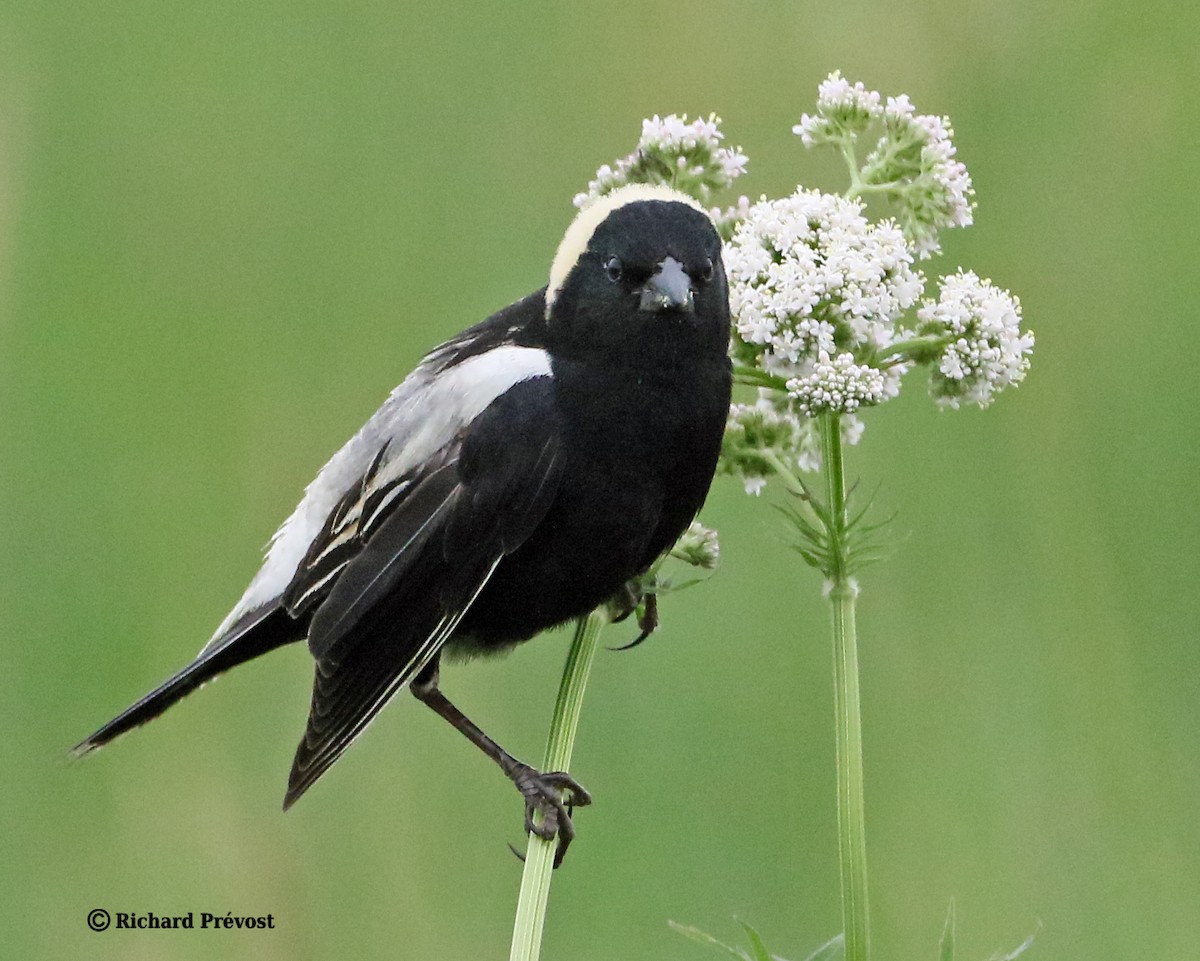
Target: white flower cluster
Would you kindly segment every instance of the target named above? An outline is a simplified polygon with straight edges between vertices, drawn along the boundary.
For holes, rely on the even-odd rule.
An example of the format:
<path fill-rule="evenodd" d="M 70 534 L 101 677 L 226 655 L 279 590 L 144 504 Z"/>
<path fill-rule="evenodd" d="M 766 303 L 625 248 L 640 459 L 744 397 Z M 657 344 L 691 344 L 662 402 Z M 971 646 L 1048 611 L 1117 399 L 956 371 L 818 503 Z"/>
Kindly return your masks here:
<path fill-rule="evenodd" d="M 825 143 L 838 143 L 863 131 L 880 115 L 880 94 L 866 89 L 862 81 L 851 84 L 836 71 L 818 86 L 817 115 L 802 114 L 800 123 L 793 127 L 793 133 L 800 136 L 806 148 Z"/>
<path fill-rule="evenodd" d="M 879 193 L 893 203 L 900 226 L 922 259 L 939 252 L 938 230 L 971 225 L 973 214 L 973 190 L 967 168 L 957 159 L 949 118 L 918 114 L 906 94 L 885 99 L 859 82 L 851 84 L 835 71 L 819 86 L 817 114 L 804 114 L 793 130 L 807 147 L 830 142 L 852 151 L 858 136 L 877 120 L 884 132 L 860 170 L 851 171 L 856 180 L 853 190 L 856 194 Z"/>
<path fill-rule="evenodd" d="M 815 419 L 801 415 L 772 390 L 760 389 L 757 402 L 750 404 L 733 403 L 729 413 L 719 466 L 721 472 L 741 477 L 747 494 L 758 495 L 765 489 L 768 477 L 776 473 L 775 461 L 779 461 L 791 472 L 815 472 L 821 469 L 820 439 Z M 865 427 L 855 415 L 844 415 L 841 420 L 843 442 L 849 445 L 857 444 Z"/>
<path fill-rule="evenodd" d="M 925 278 L 915 263 L 939 251 L 938 231 L 973 223 L 973 188 L 965 166 L 958 161 L 948 118 L 918 114 L 907 96 L 886 97 L 835 72 L 819 85 L 816 114 L 805 114 L 793 129 L 806 145 L 833 144 L 848 162 L 850 185 L 844 197 L 799 188 L 789 197 L 752 203 L 743 195 L 735 205 L 710 211 L 721 237 L 734 328 L 731 346 L 739 383 L 758 387 L 758 401 L 731 406 L 719 469 L 742 478 L 749 493 L 759 494 L 771 475 L 821 470 L 818 415 L 835 414 L 845 444 L 857 444 L 864 428 L 856 413 L 897 395 L 902 377 L 917 364 L 932 367 L 931 392 L 940 405 L 958 407 L 964 401 L 986 406 L 999 390 L 1024 378 L 1035 338 L 1022 330 L 1017 298 L 966 271 L 942 280 L 939 300 L 924 300 Z M 654 117 L 644 121 L 636 151 L 602 168 L 574 202 L 579 208 L 627 183 L 668 184 L 709 205 L 714 191 L 727 188 L 746 171 L 747 158 L 741 150 L 724 147 L 719 118 Z M 874 195 L 887 201 L 896 219 L 867 220 L 864 207 Z M 863 134 L 874 144 L 860 166 L 857 146 Z"/>
<path fill-rule="evenodd" d="M 769 390 L 759 390 L 759 400 L 753 404 L 733 404 L 729 412 L 719 467 L 724 472 L 739 476 L 743 481 L 746 492 L 756 496 L 765 488 L 767 477 L 776 472 L 774 458 L 782 458 L 789 470 L 814 471 L 820 467 L 820 444 L 814 421 L 802 418 L 779 403 Z"/>
<path fill-rule="evenodd" d="M 965 165 L 958 161 L 948 118 L 918 114 L 906 95 L 888 99 L 882 117 L 886 133 L 864 164 L 863 179 L 866 184 L 900 184 L 884 191 L 897 205 L 902 226 L 915 243 L 920 256 L 927 257 L 940 252 L 938 229 L 969 226 L 973 223 L 973 187 Z"/>
<path fill-rule="evenodd" d="M 913 256 L 899 229 L 890 221 L 872 224 L 862 214 L 862 204 L 815 191 L 799 190 L 789 197 L 773 201 L 764 199 L 750 208 L 724 252 L 736 338 L 735 354 L 769 373 L 800 383 L 814 377 L 819 359 L 849 355 L 852 364 L 868 364 L 903 335 L 897 321 L 920 299 L 925 278 L 913 266 Z M 847 412 L 896 394 L 905 365 L 896 365 L 867 376 L 853 376 L 864 389 L 841 395 L 845 405 L 824 404 L 822 408 Z"/>
<path fill-rule="evenodd" d="M 712 571 L 718 566 L 720 554 L 718 535 L 716 531 L 705 526 L 696 521 L 692 522 L 670 551 L 672 556 L 693 566 Z"/>
<path fill-rule="evenodd" d="M 725 137 L 720 130 L 720 118 L 711 113 L 707 119 L 698 118 L 688 124 L 686 114 L 682 117 L 672 114 L 660 119 L 657 115 L 643 122 L 642 136 L 639 142 L 639 150 L 646 151 L 658 150 L 664 152 L 679 151 L 684 154 L 698 151 L 711 153 L 727 185 L 744 173 L 749 158 L 738 148 L 725 148 L 718 146 Z"/>
<path fill-rule="evenodd" d="M 635 151 L 611 165 L 602 165 L 585 191 L 575 196 L 574 205 L 581 209 L 597 199 L 628 183 L 668 184 L 705 202 L 713 191 L 725 188 L 744 173 L 748 159 L 741 149 L 722 147 L 723 134 L 720 129 L 720 120 L 715 114 L 689 122 L 686 116 L 671 115 L 661 118 L 657 115 L 643 122 L 641 138 Z"/>
<path fill-rule="evenodd" d="M 1034 341 L 1034 333 L 1021 330 L 1021 312 L 1019 300 L 1007 291 L 993 286 L 991 281 L 960 269 L 957 273 L 941 279 L 939 300 L 926 300 L 918 312 L 918 335 L 952 338 L 937 357 L 931 380 L 931 392 L 939 404 L 957 409 L 963 401 L 987 407 L 997 391 L 1022 381 L 1029 367 Z"/>
<path fill-rule="evenodd" d="M 863 406 L 873 406 L 885 399 L 885 378 L 880 371 L 866 364 L 858 364 L 851 353 L 842 353 L 831 359 L 828 353 L 821 350 L 810 374 L 787 380 L 787 392 L 796 401 L 801 413 L 811 417 L 827 411 L 852 412 Z"/>

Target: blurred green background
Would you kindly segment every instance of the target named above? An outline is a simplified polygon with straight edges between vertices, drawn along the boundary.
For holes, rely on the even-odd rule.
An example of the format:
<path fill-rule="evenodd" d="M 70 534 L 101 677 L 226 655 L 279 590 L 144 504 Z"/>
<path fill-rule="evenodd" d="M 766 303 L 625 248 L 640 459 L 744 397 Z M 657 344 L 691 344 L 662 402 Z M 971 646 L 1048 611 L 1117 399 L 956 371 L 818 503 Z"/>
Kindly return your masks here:
<path fill-rule="evenodd" d="M 947 901 L 957 900 L 961 959 L 982 959 L 1042 926 L 1033 959 L 1191 959 L 1200 956 L 1200 674 L 1196 486 L 1200 455 L 1197 401 L 1198 7 L 1163 3 L 962 2 L 489 4 L 0 0 L 0 641 L 3 645 L 0 952 L 11 958 L 207 959 L 506 958 L 520 869 L 504 842 L 521 842 L 516 792 L 443 722 L 402 697 L 294 812 L 277 810 L 308 705 L 311 664 L 302 649 L 284 650 L 239 670 L 86 764 L 63 761 L 70 745 L 189 659 L 240 594 L 268 537 L 314 472 L 430 346 L 541 284 L 577 192 L 598 165 L 628 151 L 649 113 L 718 111 L 752 160 L 742 190 L 780 195 L 797 181 L 836 188 L 835 167 L 789 134 L 832 68 L 951 118 L 978 191 L 977 227 L 947 236 L 941 273 L 963 263 L 1020 294 L 1038 345 L 1028 382 L 987 411 L 936 412 L 916 379 L 902 399 L 874 413 L 850 469 L 900 513 L 895 559 L 866 573 L 860 614 L 874 942 L 879 959 L 932 959 Z M 757 925 L 776 952 L 797 959 L 838 930 L 829 638 L 816 575 L 797 567 L 773 511 L 721 479 L 703 516 L 723 533 L 723 570 L 705 587 L 664 603 L 662 632 L 636 652 L 598 658 L 574 768 L 598 798 L 551 896 L 546 959 L 715 958 L 667 929 L 669 917 L 736 939 L 735 915 Z M 448 693 L 518 755 L 539 758 L 567 639 L 561 632 L 500 661 L 445 674 Z M 84 915 L 91 910 L 275 914 L 277 931 L 88 931 Z"/>

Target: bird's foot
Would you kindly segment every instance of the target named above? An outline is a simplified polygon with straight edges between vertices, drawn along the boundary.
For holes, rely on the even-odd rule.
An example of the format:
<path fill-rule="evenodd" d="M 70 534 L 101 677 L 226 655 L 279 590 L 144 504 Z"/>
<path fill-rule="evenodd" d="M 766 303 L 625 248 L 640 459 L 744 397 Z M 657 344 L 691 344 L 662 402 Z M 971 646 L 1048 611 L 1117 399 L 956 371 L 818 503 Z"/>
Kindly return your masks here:
<path fill-rule="evenodd" d="M 560 865 L 571 842 L 576 836 L 572 815 L 574 808 L 589 805 L 592 800 L 590 793 L 566 772 L 543 773 L 525 764 L 518 764 L 509 776 L 525 799 L 525 830 L 547 841 L 559 839 L 554 861 L 554 868 Z M 540 824 L 534 816 L 541 813 Z"/>

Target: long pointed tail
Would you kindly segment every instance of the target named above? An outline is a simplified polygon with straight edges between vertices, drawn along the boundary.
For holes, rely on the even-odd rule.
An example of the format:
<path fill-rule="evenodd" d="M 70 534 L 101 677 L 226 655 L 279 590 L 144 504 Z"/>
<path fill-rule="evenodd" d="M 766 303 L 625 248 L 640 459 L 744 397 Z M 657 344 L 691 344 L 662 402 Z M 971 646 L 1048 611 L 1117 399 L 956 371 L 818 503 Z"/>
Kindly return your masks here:
<path fill-rule="evenodd" d="M 81 757 L 157 716 L 197 688 L 227 670 L 283 645 L 302 639 L 306 625 L 291 618 L 281 607 L 268 607 L 252 613 L 235 624 L 221 641 L 207 649 L 193 662 L 79 743 L 71 751 L 72 756 Z"/>

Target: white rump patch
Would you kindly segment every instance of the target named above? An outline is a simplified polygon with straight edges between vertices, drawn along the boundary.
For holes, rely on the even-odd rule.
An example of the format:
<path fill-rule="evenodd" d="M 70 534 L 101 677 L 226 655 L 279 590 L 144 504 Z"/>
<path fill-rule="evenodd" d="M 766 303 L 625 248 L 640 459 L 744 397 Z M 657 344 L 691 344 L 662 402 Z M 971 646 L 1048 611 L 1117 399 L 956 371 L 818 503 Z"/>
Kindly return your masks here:
<path fill-rule="evenodd" d="M 220 640 L 239 617 L 275 600 L 285 591 L 330 513 L 346 493 L 364 475 L 385 443 L 388 450 L 376 473 L 374 486 L 382 486 L 414 469 L 452 442 L 461 428 L 480 415 L 494 401 L 518 383 L 537 377 L 552 376 L 549 355 L 542 349 L 505 345 L 474 356 L 436 374 L 431 371 L 430 358 L 440 353 L 434 350 L 392 393 L 361 429 L 333 456 L 308 486 L 301 502 L 272 538 L 263 566 L 204 650 Z"/>
<path fill-rule="evenodd" d="M 566 232 L 559 246 L 551 268 L 545 299 L 547 319 L 554 301 L 572 268 L 586 250 L 595 231 L 615 210 L 632 203 L 643 201 L 661 201 L 682 203 L 708 216 L 708 212 L 692 197 L 665 185 L 632 184 L 620 188 L 598 199 L 580 211 Z"/>

